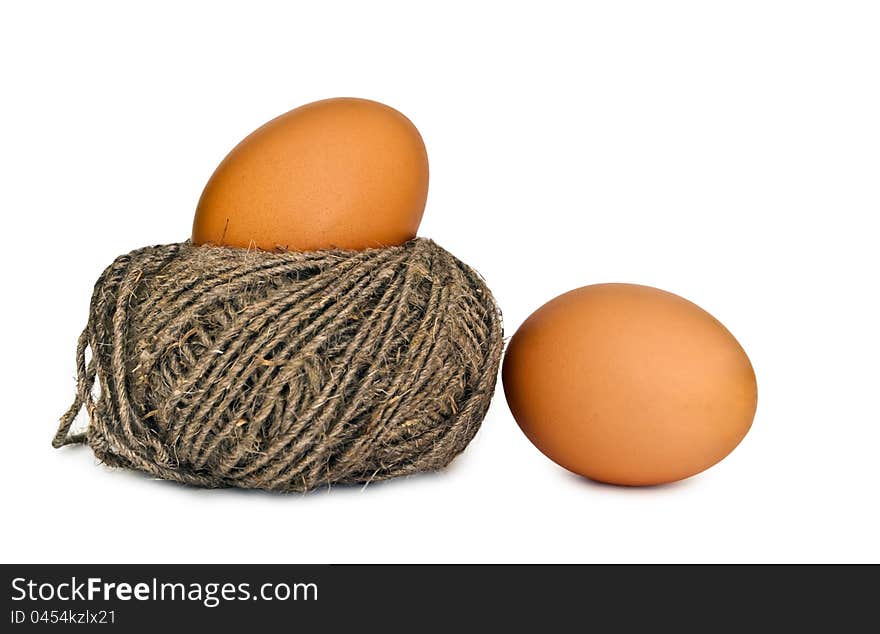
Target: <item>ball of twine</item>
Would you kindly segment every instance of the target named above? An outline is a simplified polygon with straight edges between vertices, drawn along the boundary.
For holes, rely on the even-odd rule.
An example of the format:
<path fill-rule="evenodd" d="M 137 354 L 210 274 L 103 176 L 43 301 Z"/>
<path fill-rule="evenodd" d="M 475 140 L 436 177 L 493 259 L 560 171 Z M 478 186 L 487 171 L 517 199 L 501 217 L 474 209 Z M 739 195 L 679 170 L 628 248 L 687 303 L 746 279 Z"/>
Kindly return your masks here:
<path fill-rule="evenodd" d="M 430 240 L 416 239 L 402 246 L 360 251 L 266 252 L 180 243 L 143 248 L 117 258 L 103 273 L 94 288 L 88 323 L 77 344 L 77 394 L 61 421 L 53 446 L 86 442 L 103 463 L 140 470 L 157 477 L 205 487 L 236 487 L 298 492 L 339 483 L 361 483 L 442 468 L 464 449 L 479 428 L 493 394 L 502 347 L 501 315 L 489 290 L 474 271 Z M 83 405 L 90 418 L 86 431 L 71 433 L 72 422 Z M 100 388 L 98 396 L 92 394 L 96 377 Z"/>

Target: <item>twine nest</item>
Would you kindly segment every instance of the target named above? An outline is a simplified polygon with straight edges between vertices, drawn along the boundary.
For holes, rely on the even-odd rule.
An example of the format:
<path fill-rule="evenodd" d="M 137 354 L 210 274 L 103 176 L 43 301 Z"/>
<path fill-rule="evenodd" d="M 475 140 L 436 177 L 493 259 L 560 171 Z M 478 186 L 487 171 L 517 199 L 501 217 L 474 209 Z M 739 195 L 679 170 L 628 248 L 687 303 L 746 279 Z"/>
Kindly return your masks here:
<path fill-rule="evenodd" d="M 489 290 L 474 271 L 430 240 L 416 239 L 402 246 L 361 251 L 265 252 L 181 243 L 143 248 L 116 258 L 95 284 L 88 322 L 77 346 L 77 395 L 61 421 L 53 446 L 86 442 L 103 463 L 140 470 L 157 477 L 205 487 L 236 487 L 298 492 L 339 483 L 361 483 L 442 468 L 464 449 L 478 429 L 493 395 L 502 347 L 501 315 Z M 90 421 L 84 432 L 71 433 L 71 423 L 84 404 Z M 92 390 L 96 377 L 101 391 L 96 398 Z"/>

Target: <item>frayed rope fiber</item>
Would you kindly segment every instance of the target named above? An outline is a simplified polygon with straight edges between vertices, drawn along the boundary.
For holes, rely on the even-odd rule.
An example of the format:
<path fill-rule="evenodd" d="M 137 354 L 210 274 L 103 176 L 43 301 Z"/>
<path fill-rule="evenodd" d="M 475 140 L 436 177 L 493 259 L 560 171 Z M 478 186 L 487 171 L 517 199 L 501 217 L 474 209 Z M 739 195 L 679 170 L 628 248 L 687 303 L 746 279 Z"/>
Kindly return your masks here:
<path fill-rule="evenodd" d="M 75 401 L 62 418 L 53 446 L 86 442 L 102 462 L 197 486 L 255 488 L 282 491 L 303 491 L 339 483 L 362 483 L 442 468 L 464 449 L 479 428 L 493 395 L 503 342 L 500 313 L 490 292 L 475 272 L 429 239 L 415 239 L 401 246 L 361 251 L 267 252 L 181 243 L 143 248 L 117 258 L 96 282 L 87 325 L 76 346 L 77 386 Z M 84 432 L 71 433 L 72 422 L 83 405 L 89 414 L 89 425 Z M 100 395 L 92 395 L 96 378 Z"/>

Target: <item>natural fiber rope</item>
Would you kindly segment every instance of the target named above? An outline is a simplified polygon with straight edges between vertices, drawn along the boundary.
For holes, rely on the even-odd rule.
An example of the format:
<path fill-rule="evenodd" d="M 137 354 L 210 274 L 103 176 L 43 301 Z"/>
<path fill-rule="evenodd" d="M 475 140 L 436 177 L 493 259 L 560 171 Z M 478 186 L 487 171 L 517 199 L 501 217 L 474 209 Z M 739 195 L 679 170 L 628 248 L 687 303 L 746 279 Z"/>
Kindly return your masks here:
<path fill-rule="evenodd" d="M 77 344 L 77 398 L 62 418 L 53 446 L 87 442 L 103 463 L 140 470 L 158 477 L 206 487 L 240 487 L 299 492 L 336 483 L 364 483 L 443 467 L 464 449 L 480 426 L 494 390 L 502 346 L 501 316 L 488 288 L 474 271 L 431 241 L 418 238 L 402 246 L 368 250 L 271 253 L 184 243 L 143 248 L 115 259 L 95 284 L 88 323 Z M 84 433 L 70 434 L 71 423 L 83 405 L 87 409 L 90 424 Z M 96 378 L 101 391 L 97 399 L 92 392 Z"/>

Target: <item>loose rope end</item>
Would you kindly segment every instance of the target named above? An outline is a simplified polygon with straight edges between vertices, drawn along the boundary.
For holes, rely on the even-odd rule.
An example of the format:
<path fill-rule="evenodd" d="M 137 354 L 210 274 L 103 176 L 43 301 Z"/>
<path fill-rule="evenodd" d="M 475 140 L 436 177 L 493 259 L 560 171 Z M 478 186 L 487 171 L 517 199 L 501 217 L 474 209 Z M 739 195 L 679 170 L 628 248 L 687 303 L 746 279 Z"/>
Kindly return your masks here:
<path fill-rule="evenodd" d="M 59 448 L 71 444 L 81 444 L 87 442 L 87 430 L 71 434 L 70 429 L 74 420 L 86 402 L 91 402 L 91 390 L 95 375 L 95 368 L 93 359 L 86 366 L 85 359 L 85 351 L 88 344 L 88 325 L 80 336 L 78 341 L 76 357 L 77 367 L 77 392 L 73 402 L 61 418 L 57 431 L 51 443 L 53 448 Z"/>
<path fill-rule="evenodd" d="M 52 444 L 53 448 L 60 448 L 67 445 L 76 444 L 85 444 L 87 441 L 87 432 L 82 432 L 80 433 L 73 434 L 62 436 L 64 437 L 57 436 L 53 439 Z"/>
<path fill-rule="evenodd" d="M 61 418 L 57 432 L 52 441 L 53 448 L 59 448 L 69 444 L 85 443 L 88 432 L 82 432 L 70 434 L 70 429 L 74 420 L 82 407 L 83 402 L 79 394 L 72 404 Z"/>

